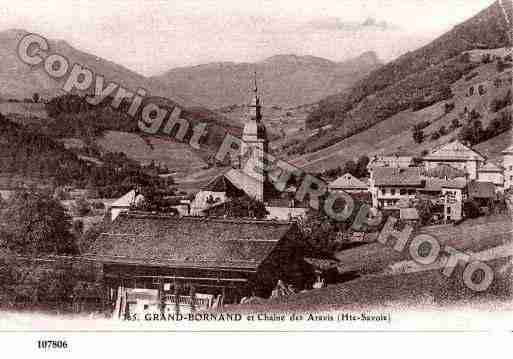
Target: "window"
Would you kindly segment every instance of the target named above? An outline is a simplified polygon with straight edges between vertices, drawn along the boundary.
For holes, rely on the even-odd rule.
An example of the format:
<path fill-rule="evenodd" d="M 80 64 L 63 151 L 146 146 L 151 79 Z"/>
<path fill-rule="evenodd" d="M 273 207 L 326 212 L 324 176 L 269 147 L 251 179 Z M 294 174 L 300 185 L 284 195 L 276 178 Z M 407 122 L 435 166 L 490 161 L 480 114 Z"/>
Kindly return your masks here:
<path fill-rule="evenodd" d="M 509 171 L 513 171 L 513 166 L 509 166 Z"/>
<path fill-rule="evenodd" d="M 451 212 L 451 207 L 447 207 L 447 214 L 449 215 Z"/>
<path fill-rule="evenodd" d="M 391 195 L 395 195 L 396 194 L 396 190 L 397 189 L 393 188 L 391 190 Z"/>
<path fill-rule="evenodd" d="M 407 190 L 405 189 L 400 189 L 400 195 L 406 195 L 407 194 Z"/>
<path fill-rule="evenodd" d="M 381 189 L 381 191 L 382 195 L 386 195 L 386 189 L 382 188 L 384 189 Z"/>
<path fill-rule="evenodd" d="M 415 190 L 413 189 L 409 189 L 408 191 L 408 195 L 415 195 Z"/>

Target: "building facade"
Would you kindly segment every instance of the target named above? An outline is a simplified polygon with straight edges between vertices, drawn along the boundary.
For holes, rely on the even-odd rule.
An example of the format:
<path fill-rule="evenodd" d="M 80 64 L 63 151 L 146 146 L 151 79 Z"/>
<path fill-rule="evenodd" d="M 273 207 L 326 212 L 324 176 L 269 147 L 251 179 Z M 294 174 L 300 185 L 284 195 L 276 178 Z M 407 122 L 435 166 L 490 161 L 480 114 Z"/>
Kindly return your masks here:
<path fill-rule="evenodd" d="M 293 222 L 228 219 L 214 219 L 202 217 L 182 217 L 134 213 L 121 213 L 112 224 L 107 233 L 101 234 L 85 257 L 102 263 L 103 277 L 106 287 L 117 293 L 115 300 L 121 307 L 117 312 L 122 314 L 128 305 L 141 306 L 129 296 L 137 292 L 146 292 L 145 305 L 152 305 L 163 310 L 175 310 L 178 304 L 189 305 L 198 298 L 225 303 L 239 303 L 243 297 L 255 296 L 267 298 L 279 280 L 300 289 L 310 286 L 314 278 L 312 270 L 303 260 L 303 247 L 297 225 Z"/>

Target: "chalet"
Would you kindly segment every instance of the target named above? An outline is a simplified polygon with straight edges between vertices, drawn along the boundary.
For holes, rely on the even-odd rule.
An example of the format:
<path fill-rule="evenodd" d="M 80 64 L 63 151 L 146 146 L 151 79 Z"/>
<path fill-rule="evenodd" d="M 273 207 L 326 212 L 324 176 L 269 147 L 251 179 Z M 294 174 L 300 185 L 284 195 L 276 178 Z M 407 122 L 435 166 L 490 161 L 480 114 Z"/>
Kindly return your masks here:
<path fill-rule="evenodd" d="M 365 193 L 369 191 L 369 184 L 355 177 L 349 173 L 346 173 L 332 182 L 328 184 L 328 189 L 331 191 L 343 191 L 349 193 Z"/>
<path fill-rule="evenodd" d="M 494 184 L 490 182 L 483 182 L 471 181 L 468 185 L 468 196 L 479 204 L 480 207 L 488 207 L 489 209 L 491 203 L 496 199 L 496 189 Z"/>
<path fill-rule="evenodd" d="M 414 199 L 415 197 L 417 188 L 423 187 L 423 180 L 421 176 L 420 168 L 416 167 L 406 168 L 376 167 L 371 171 L 370 184 L 369 188 L 372 196 L 372 204 L 374 208 L 393 209 L 398 209 L 397 204 L 402 199 Z"/>
<path fill-rule="evenodd" d="M 504 188 L 504 168 L 497 165 L 492 162 L 488 162 L 482 166 L 478 169 L 477 182 L 489 182 L 494 184 L 498 190 L 502 191 Z"/>
<path fill-rule="evenodd" d="M 299 240 L 299 231 L 295 222 L 260 221 L 256 220 L 215 219 L 202 217 L 173 217 L 160 215 L 120 213 L 107 232 L 100 235 L 86 256 L 102 263 L 105 286 L 118 293 L 117 308 L 128 305 L 135 293 L 149 291 L 157 294 L 155 298 L 163 307 L 172 308 L 189 305 L 198 298 L 204 298 L 203 305 L 214 298 L 219 303 L 239 303 L 242 298 L 250 296 L 268 297 L 279 279 L 299 289 L 310 285 L 314 277 L 311 269 L 303 260 L 303 248 Z"/>
<path fill-rule="evenodd" d="M 478 168 L 485 162 L 485 158 L 479 153 L 467 146 L 456 140 L 434 150 L 422 158 L 422 160 L 427 170 L 429 170 L 440 165 L 447 165 L 464 171 L 468 176 L 470 180 L 477 179 Z"/>
<path fill-rule="evenodd" d="M 502 151 L 503 156 L 504 178 L 504 190 L 509 189 L 512 187 L 513 183 L 513 145 Z"/>

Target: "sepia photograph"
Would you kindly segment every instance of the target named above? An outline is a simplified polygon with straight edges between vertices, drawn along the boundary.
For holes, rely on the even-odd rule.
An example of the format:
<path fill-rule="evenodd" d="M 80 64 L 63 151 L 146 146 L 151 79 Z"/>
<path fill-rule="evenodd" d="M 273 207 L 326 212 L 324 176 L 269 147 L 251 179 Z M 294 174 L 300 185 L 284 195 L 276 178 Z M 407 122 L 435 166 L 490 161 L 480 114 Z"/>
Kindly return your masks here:
<path fill-rule="evenodd" d="M 117 0 L 99 1 L 63 0 L 0 1 L 0 335 L 50 333 L 57 335 L 36 335 L 30 345 L 38 352 L 70 351 L 71 342 L 64 333 L 136 333 L 146 341 L 162 333 L 283 332 L 378 332 L 513 331 L 513 144 L 512 140 L 513 62 L 513 1 L 507 0 L 335 0 L 305 1 Z"/>

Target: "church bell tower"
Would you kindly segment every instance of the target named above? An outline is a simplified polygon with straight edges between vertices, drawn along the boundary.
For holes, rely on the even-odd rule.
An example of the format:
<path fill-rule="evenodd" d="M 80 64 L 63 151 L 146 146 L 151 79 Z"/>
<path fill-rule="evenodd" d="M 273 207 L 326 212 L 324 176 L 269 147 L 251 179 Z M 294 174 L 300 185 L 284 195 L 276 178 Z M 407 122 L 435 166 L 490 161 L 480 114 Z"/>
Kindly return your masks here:
<path fill-rule="evenodd" d="M 268 149 L 268 142 L 266 128 L 262 121 L 262 111 L 260 99 L 258 91 L 256 72 L 254 73 L 254 80 L 253 97 L 248 107 L 248 117 L 245 122 L 242 139 L 241 152 L 241 169 L 253 179 L 244 182 L 247 192 L 255 194 L 252 196 L 259 201 L 264 201 L 264 187 L 267 177 L 265 172 L 261 171 L 255 171 L 255 168 L 262 168 Z"/>

